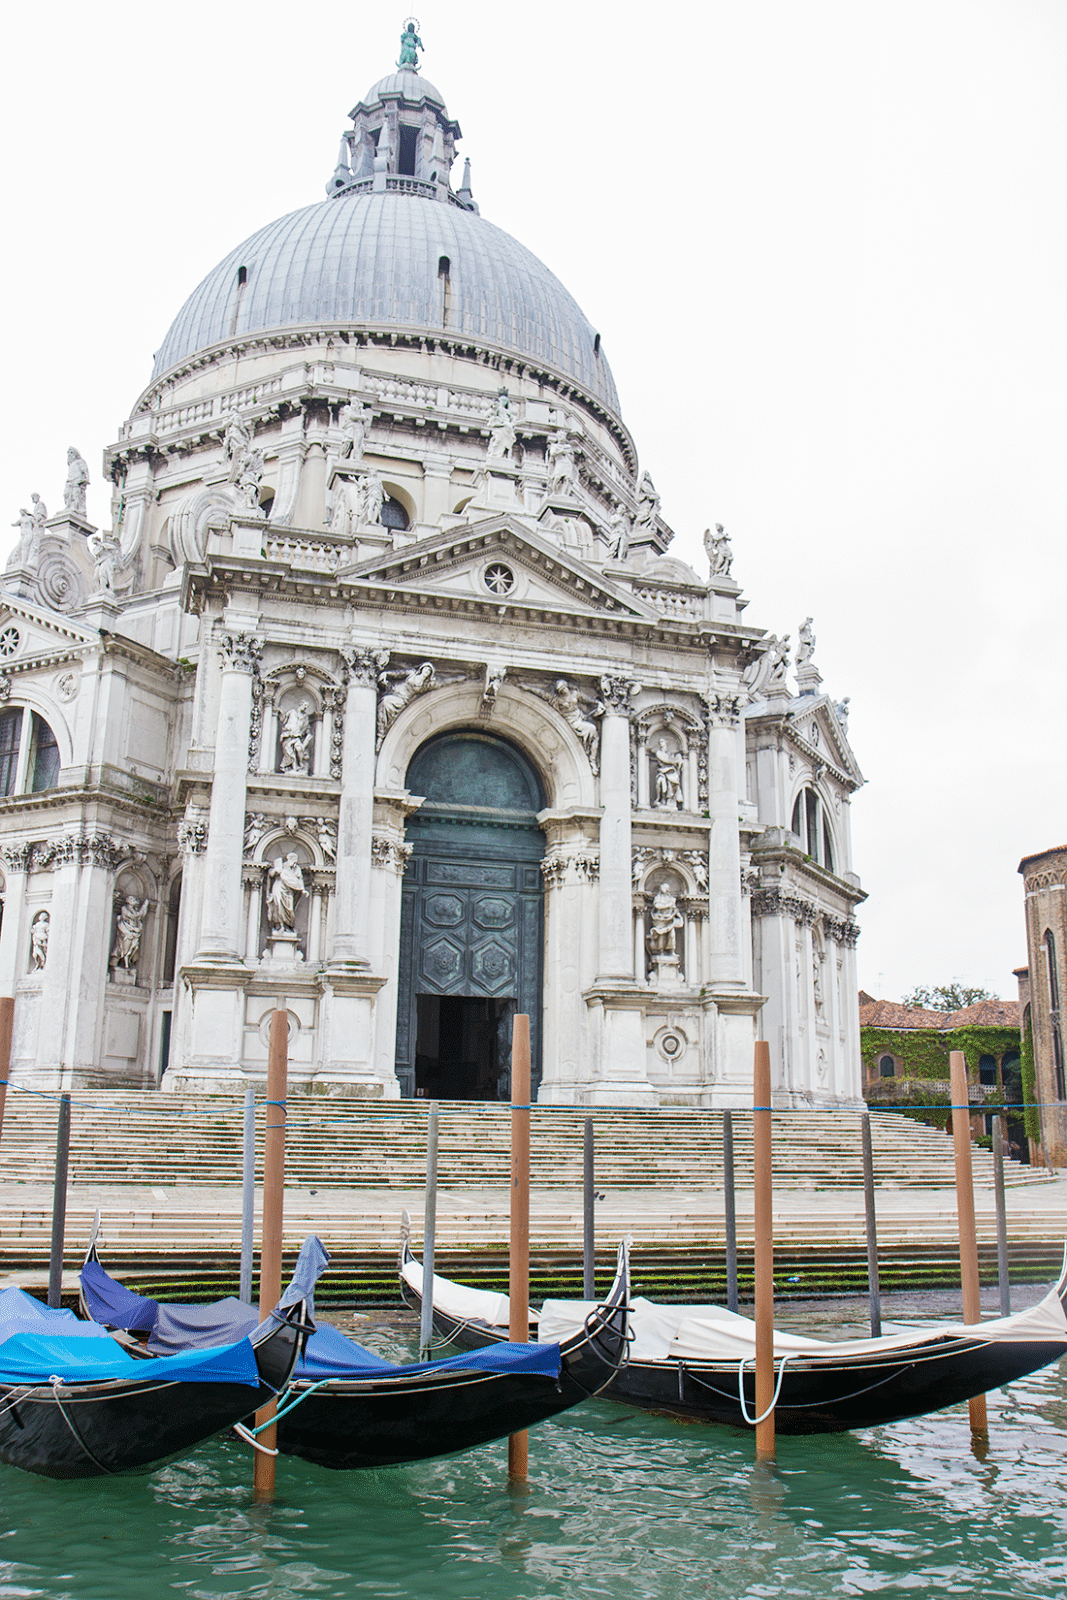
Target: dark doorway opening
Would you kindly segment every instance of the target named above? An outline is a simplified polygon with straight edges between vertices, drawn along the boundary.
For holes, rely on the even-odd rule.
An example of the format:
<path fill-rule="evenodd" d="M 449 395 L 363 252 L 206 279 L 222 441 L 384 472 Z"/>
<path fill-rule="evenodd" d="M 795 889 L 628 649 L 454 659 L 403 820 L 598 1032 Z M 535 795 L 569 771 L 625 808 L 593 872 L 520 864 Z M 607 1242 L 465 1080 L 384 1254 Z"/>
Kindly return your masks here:
<path fill-rule="evenodd" d="M 505 1099 L 510 1095 L 510 1060 L 511 1020 L 515 1011 L 515 999 L 420 994 L 416 996 L 417 1024 L 415 1067 L 415 1096 L 430 1099 L 488 1100 Z"/>

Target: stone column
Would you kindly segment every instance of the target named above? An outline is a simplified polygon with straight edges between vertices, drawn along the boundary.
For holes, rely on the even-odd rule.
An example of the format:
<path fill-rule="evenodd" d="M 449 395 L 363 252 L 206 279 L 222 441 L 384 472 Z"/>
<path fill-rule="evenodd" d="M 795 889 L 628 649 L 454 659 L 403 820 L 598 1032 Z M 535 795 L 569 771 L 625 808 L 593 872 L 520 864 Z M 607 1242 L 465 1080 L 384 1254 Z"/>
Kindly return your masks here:
<path fill-rule="evenodd" d="M 343 651 L 348 680 L 343 726 L 342 786 L 339 805 L 333 934 L 329 958 L 330 965 L 365 969 L 371 966 L 368 939 L 372 851 L 377 693 L 377 665 L 372 653 L 362 648 Z"/>
<path fill-rule="evenodd" d="M 599 979 L 634 980 L 632 914 L 631 810 L 629 712 L 631 694 L 629 684 L 621 679 L 601 678 L 600 692 L 605 707 L 601 725 L 600 756 L 600 796 L 601 800 L 599 890 Z"/>
<path fill-rule="evenodd" d="M 251 633 L 226 633 L 219 640 L 222 671 L 216 731 L 214 765 L 204 869 L 205 892 L 198 961 L 238 962 L 242 931 L 242 866 L 253 677 L 262 651 L 262 641 Z"/>
<path fill-rule="evenodd" d="M 712 825 L 709 849 L 709 874 L 710 970 L 706 977 L 712 988 L 738 989 L 744 985 L 744 964 L 741 942 L 742 926 L 740 840 L 738 823 L 739 789 L 739 699 L 728 696 L 714 696 L 709 707 L 708 747 L 709 790 L 708 807 Z"/>
<path fill-rule="evenodd" d="M 25 964 L 21 958 L 23 951 L 23 922 L 26 888 L 28 849 L 24 846 L 11 846 L 4 849 L 2 855 L 6 881 L 4 897 L 2 927 L 0 931 L 0 995 L 11 996 L 15 994 L 15 985 L 24 974 Z"/>

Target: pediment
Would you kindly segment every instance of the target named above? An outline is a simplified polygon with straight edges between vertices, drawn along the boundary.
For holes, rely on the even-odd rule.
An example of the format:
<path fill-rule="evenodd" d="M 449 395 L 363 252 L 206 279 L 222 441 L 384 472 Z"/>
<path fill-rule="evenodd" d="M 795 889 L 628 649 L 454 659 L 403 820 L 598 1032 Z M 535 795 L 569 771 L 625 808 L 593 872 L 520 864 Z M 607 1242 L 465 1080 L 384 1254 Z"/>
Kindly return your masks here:
<path fill-rule="evenodd" d="M 835 767 L 858 786 L 865 782 L 834 704 L 828 695 L 820 695 L 812 697 L 802 696 L 799 703 L 794 699 L 790 719 L 799 744 L 812 759 L 824 761 Z"/>
<path fill-rule="evenodd" d="M 4 594 L 0 596 L 0 673 L 11 667 L 23 668 L 41 661 L 61 659 L 88 646 L 99 644 L 99 633 L 52 612 L 46 611 L 14 595 Z"/>
<path fill-rule="evenodd" d="M 556 544 L 508 516 L 496 516 L 449 530 L 365 561 L 343 573 L 346 580 L 387 587 L 396 594 L 449 594 L 469 601 L 592 616 L 610 614 L 655 622 L 658 614 L 642 600 Z"/>

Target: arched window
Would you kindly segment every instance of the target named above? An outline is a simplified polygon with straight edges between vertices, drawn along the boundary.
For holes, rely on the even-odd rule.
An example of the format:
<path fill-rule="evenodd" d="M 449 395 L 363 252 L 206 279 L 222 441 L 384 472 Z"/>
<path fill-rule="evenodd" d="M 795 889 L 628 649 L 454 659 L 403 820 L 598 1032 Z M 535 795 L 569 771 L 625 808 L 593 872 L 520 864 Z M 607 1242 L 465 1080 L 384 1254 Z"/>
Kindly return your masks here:
<path fill-rule="evenodd" d="M 881 1078 L 889 1078 L 895 1076 L 895 1065 L 894 1058 L 888 1055 L 884 1055 L 880 1058 L 879 1065 L 879 1073 Z"/>
<path fill-rule="evenodd" d="M 807 856 L 830 872 L 834 872 L 834 853 L 829 821 L 820 797 L 814 788 L 808 787 L 797 796 L 792 813 L 791 830 L 799 839 L 801 848 Z"/>
<path fill-rule="evenodd" d="M 998 1082 L 997 1075 L 997 1066 L 995 1057 L 989 1054 L 983 1054 L 979 1061 L 979 1081 L 980 1085 L 996 1087 Z"/>
<path fill-rule="evenodd" d="M 405 531 L 409 526 L 409 519 L 406 511 L 400 502 L 390 496 L 384 500 L 380 516 L 380 521 L 383 526 Z"/>
<path fill-rule="evenodd" d="M 18 707 L 0 711 L 0 798 L 48 790 L 57 786 L 60 770 L 60 755 L 57 740 L 49 724 L 37 714 Z"/>

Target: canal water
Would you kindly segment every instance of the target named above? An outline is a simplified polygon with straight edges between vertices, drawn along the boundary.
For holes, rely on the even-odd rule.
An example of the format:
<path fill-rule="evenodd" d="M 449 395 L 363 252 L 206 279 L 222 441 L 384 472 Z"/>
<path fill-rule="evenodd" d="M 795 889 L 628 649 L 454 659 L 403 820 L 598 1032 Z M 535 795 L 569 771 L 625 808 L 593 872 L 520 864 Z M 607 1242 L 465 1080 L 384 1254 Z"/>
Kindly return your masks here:
<path fill-rule="evenodd" d="M 984 1461 L 973 1454 L 965 1406 L 923 1419 L 854 1434 L 780 1440 L 774 1469 L 754 1469 L 752 1439 L 720 1428 L 673 1423 L 599 1401 L 532 1431 L 528 1490 L 508 1491 L 504 1442 L 460 1457 L 370 1473 L 330 1473 L 289 1458 L 279 1459 L 277 1500 L 269 1508 L 252 1504 L 250 1451 L 223 1439 L 145 1478 L 55 1484 L 0 1466 L 0 1600 L 152 1600 L 176 1595 L 190 1600 L 486 1600 L 759 1600 L 922 1594 L 926 1591 L 992 1600 L 1061 1596 L 1067 1591 L 1067 1381 L 1055 1366 L 989 1397 L 990 1445 Z M 374 1314 L 351 1325 L 357 1337 L 387 1356 L 409 1360 L 418 1339 L 405 1317 Z M 816 1333 L 863 1332 L 860 1307 L 835 1305 L 781 1318 Z M 890 1309 L 900 1326 L 959 1313 L 952 1301 Z"/>

